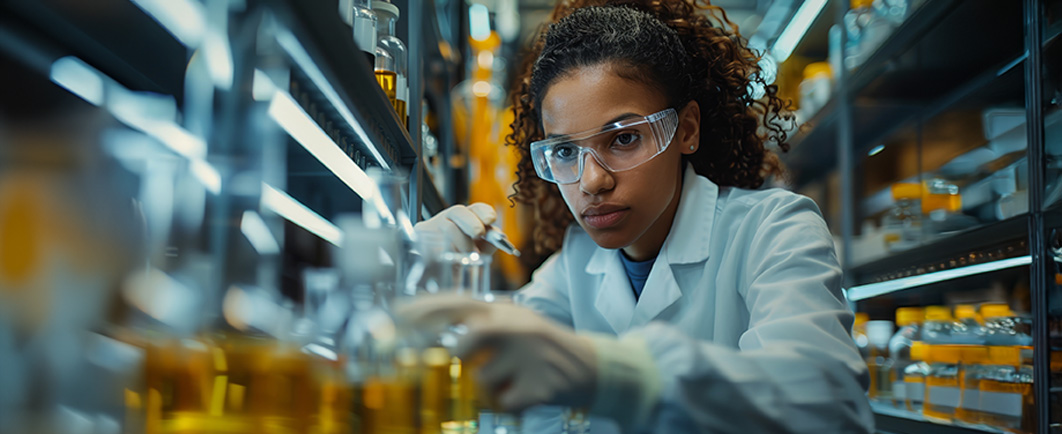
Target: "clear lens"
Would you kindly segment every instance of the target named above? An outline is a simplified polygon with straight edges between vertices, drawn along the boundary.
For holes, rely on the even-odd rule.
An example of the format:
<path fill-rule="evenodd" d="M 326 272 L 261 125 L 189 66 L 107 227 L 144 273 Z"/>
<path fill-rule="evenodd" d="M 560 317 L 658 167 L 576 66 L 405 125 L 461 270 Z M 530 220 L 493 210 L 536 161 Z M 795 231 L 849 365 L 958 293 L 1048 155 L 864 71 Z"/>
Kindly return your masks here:
<path fill-rule="evenodd" d="M 613 172 L 629 170 L 642 164 L 663 152 L 669 144 L 677 126 L 677 115 L 674 109 L 668 109 L 636 120 L 621 122 L 593 131 L 559 137 L 532 143 L 531 148 L 532 159 L 539 177 L 550 182 L 565 184 L 577 182 L 581 176 L 586 153 L 592 155 L 601 166 Z"/>

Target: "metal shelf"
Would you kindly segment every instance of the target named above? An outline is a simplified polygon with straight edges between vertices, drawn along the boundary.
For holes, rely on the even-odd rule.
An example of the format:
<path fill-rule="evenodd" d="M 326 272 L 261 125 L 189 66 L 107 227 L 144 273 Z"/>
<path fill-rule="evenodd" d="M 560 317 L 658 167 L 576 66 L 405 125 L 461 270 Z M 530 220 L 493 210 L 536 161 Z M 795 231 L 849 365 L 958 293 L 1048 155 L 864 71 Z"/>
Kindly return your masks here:
<path fill-rule="evenodd" d="M 961 422 L 945 423 L 937 422 L 924 418 L 921 414 L 895 408 L 889 405 L 871 401 L 871 407 L 875 415 L 876 433 L 910 433 L 931 432 L 935 434 L 977 434 L 984 433 L 1001 434 L 1008 432 L 991 426 L 967 424 Z"/>
<path fill-rule="evenodd" d="M 911 277 L 934 272 L 948 270 L 1028 255 L 1027 239 L 1028 223 L 1028 215 L 1020 215 L 1009 219 L 981 226 L 900 252 L 884 258 L 849 268 L 846 272 L 851 274 L 857 286 L 890 281 L 895 279 Z"/>
<path fill-rule="evenodd" d="M 332 2 L 311 2 L 292 0 L 274 0 L 278 17 L 291 34 L 278 34 L 278 41 L 295 65 L 315 88 L 307 90 L 320 95 L 317 99 L 323 102 L 318 109 L 327 112 L 326 121 L 333 121 L 350 142 L 357 142 L 376 158 L 376 164 L 391 170 L 398 167 L 409 167 L 416 157 L 412 139 L 401 123 L 375 79 L 372 66 L 361 56 L 356 55 L 359 51 L 350 34 L 350 30 L 340 18 Z"/>

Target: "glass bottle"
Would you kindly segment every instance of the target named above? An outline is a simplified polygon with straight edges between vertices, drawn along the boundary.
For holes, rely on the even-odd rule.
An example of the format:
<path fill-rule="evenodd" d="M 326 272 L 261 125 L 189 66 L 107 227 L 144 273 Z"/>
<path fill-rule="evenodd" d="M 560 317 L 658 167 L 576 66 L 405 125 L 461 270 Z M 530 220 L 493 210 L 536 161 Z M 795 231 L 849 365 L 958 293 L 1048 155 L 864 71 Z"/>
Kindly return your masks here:
<path fill-rule="evenodd" d="M 960 349 L 958 345 L 933 345 L 928 354 L 929 370 L 925 379 L 926 395 L 923 405 L 923 415 L 928 419 L 946 422 L 953 420 L 956 408 L 960 404 L 961 394 L 959 381 L 960 369 Z"/>
<path fill-rule="evenodd" d="M 378 17 L 371 6 L 371 0 L 353 0 L 345 2 L 351 4 L 349 13 L 343 9 L 345 1 L 340 1 L 341 15 L 345 17 L 350 16 L 349 20 L 343 19 L 351 23 L 353 30 L 353 36 L 356 44 L 371 66 L 375 64 L 375 51 L 377 44 L 377 39 Z"/>
<path fill-rule="evenodd" d="M 993 346 L 1028 346 L 1032 344 L 1031 327 L 1031 321 L 1029 317 L 1016 314 L 1005 304 L 994 304 L 983 304 L 981 310 L 985 323 L 984 327 L 985 333 L 985 344 Z"/>
<path fill-rule="evenodd" d="M 418 387 L 418 353 L 394 318 L 390 309 L 394 292 L 394 263 L 383 259 L 383 255 L 393 256 L 398 249 L 399 237 L 396 228 L 370 228 L 357 217 L 346 217 L 339 222 L 344 234 L 340 259 L 343 285 L 349 289 L 353 309 L 342 340 L 341 350 L 346 359 L 346 374 L 354 391 L 354 405 L 356 420 L 363 432 L 413 433 L 417 429 Z"/>
<path fill-rule="evenodd" d="M 1035 433 L 1035 410 L 1032 387 L 1032 364 L 1023 363 L 1022 348 L 1013 346 L 989 346 L 989 361 L 985 368 L 981 381 L 980 406 L 980 422 L 1015 433 Z"/>
<path fill-rule="evenodd" d="M 925 308 L 925 322 L 922 332 L 923 340 L 927 343 L 934 345 L 941 344 L 952 344 L 951 337 L 954 320 L 952 318 L 950 309 L 945 306 L 929 306 Z"/>
<path fill-rule="evenodd" d="M 885 242 L 887 250 L 895 252 L 905 250 L 918 245 L 922 230 L 922 217 L 920 207 L 922 191 L 921 185 L 916 183 L 896 183 L 891 188 L 894 205 L 882 219 L 882 230 L 885 235 Z"/>
<path fill-rule="evenodd" d="M 846 13 L 843 20 L 847 38 L 844 53 L 844 62 L 847 69 L 851 70 L 863 64 L 872 52 L 888 36 L 888 23 L 883 19 L 877 16 L 872 8 L 873 0 L 851 0 L 849 9 Z"/>
<path fill-rule="evenodd" d="M 893 404 L 898 407 L 904 406 L 906 401 L 906 384 L 904 378 L 905 369 L 913 362 L 911 355 L 911 348 L 915 342 L 921 341 L 921 327 L 924 317 L 923 309 L 919 307 L 902 307 L 896 310 L 896 324 L 899 328 L 896 334 L 889 340 L 889 353 L 892 357 L 893 361 L 892 377 L 890 379 L 893 385 Z"/>
<path fill-rule="evenodd" d="M 377 45 L 376 50 L 377 56 L 376 69 L 377 79 L 389 97 L 397 115 L 404 127 L 408 125 L 408 92 L 407 75 L 408 53 L 405 45 L 396 35 L 396 24 L 400 16 L 400 9 L 388 1 L 373 0 L 372 6 L 380 21 L 377 30 Z"/>
<path fill-rule="evenodd" d="M 864 312 L 855 313 L 855 315 L 852 332 L 852 338 L 863 359 L 866 360 L 869 356 L 869 341 L 866 332 L 866 324 L 869 320 L 868 314 Z"/>
<path fill-rule="evenodd" d="M 960 350 L 960 356 L 961 368 L 959 381 L 961 394 L 959 406 L 955 409 L 955 418 L 968 423 L 981 423 L 980 403 L 981 381 L 984 375 L 984 368 L 988 358 L 988 347 L 981 345 L 963 345 Z"/>
<path fill-rule="evenodd" d="M 866 361 L 870 372 L 871 380 L 868 395 L 870 399 L 888 401 L 892 400 L 892 384 L 890 379 L 893 363 L 888 350 L 890 339 L 893 333 L 893 323 L 889 321 L 879 321 L 868 321 L 866 327 L 869 343 L 870 353 Z"/>
<path fill-rule="evenodd" d="M 980 345 L 984 345 L 985 341 L 985 331 L 978 317 L 976 309 L 973 305 L 957 305 L 955 308 L 955 319 L 952 325 L 951 341 L 956 344 Z"/>
<path fill-rule="evenodd" d="M 926 361 L 930 346 L 922 342 L 914 342 L 911 347 L 910 356 L 912 363 L 907 366 L 904 370 L 905 401 L 905 406 L 908 411 L 921 413 L 925 394 L 925 379 L 929 371 L 929 366 Z"/>

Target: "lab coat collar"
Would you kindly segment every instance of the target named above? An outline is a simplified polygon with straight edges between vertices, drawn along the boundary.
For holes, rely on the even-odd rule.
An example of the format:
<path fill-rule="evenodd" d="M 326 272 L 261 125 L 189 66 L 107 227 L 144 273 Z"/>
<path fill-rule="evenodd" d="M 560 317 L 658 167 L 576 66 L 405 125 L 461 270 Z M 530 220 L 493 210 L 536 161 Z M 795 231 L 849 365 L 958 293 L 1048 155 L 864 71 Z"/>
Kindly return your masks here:
<path fill-rule="evenodd" d="M 636 303 L 630 283 L 619 257 L 621 251 L 614 249 L 596 248 L 585 268 L 587 274 L 604 274 L 599 281 L 595 305 L 616 333 L 624 333 L 630 326 L 645 325 L 683 296 L 669 265 L 701 262 L 708 258 L 711 234 L 719 188 L 706 178 L 696 174 L 691 165 L 686 166 L 679 206 L 672 227 L 646 283 L 642 298 Z"/>

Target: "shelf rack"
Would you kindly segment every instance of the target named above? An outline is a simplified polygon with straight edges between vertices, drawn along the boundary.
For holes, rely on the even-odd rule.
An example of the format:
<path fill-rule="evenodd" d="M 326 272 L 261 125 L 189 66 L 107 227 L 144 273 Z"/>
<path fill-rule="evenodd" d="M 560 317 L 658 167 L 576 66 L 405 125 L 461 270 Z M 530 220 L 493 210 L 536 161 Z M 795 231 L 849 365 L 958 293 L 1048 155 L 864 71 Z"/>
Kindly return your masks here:
<path fill-rule="evenodd" d="M 1048 305 L 1058 304 L 1057 268 L 1050 250 L 1062 245 L 1062 210 L 1056 205 L 1046 210 L 1043 195 L 1050 170 L 1058 171 L 1057 155 L 1047 155 L 1045 143 L 1062 137 L 1044 137 L 1044 117 L 1062 109 L 1057 75 L 1060 65 L 1058 45 L 1062 27 L 1058 0 L 1027 0 L 1002 4 L 985 0 L 926 0 L 860 65 L 851 71 L 838 71 L 834 95 L 791 139 L 792 151 L 782 157 L 790 172 L 790 185 L 795 188 L 829 188 L 828 175 L 835 170 L 840 186 L 840 206 L 830 216 L 840 229 L 847 294 L 851 301 L 880 314 L 892 304 L 930 300 L 993 279 L 1023 279 L 1028 276 L 1035 327 L 1035 385 L 1039 412 L 1036 432 L 1048 432 L 1052 423 L 1058 425 L 1062 414 L 1050 414 L 1048 403 L 1059 398 L 1050 385 L 1048 323 L 1057 320 L 1048 316 Z M 980 111 L 992 107 L 1025 107 L 1027 145 L 1021 158 L 1002 153 L 991 163 L 1028 165 L 1029 171 L 1015 171 L 1028 179 L 1028 212 L 931 239 L 916 247 L 857 264 L 850 260 L 857 219 L 883 211 L 879 203 L 855 199 L 859 176 L 873 161 L 868 151 L 908 143 L 922 144 L 926 137 L 948 137 L 964 141 L 980 134 L 969 124 Z M 875 404 L 879 432 L 896 433 L 947 432 L 997 432 L 985 427 L 941 425 Z M 835 14 L 822 13 L 794 54 L 803 58 L 825 58 L 829 25 L 841 24 L 849 2 L 831 1 Z"/>

